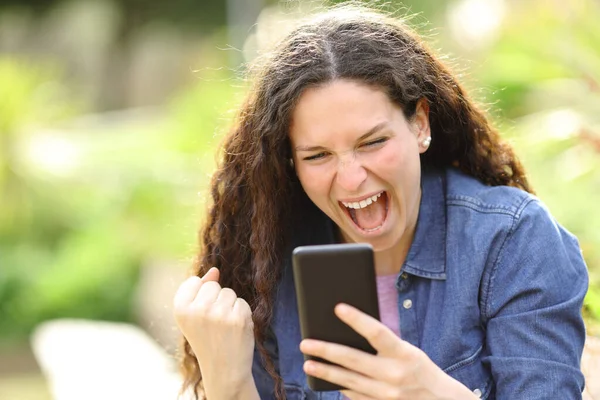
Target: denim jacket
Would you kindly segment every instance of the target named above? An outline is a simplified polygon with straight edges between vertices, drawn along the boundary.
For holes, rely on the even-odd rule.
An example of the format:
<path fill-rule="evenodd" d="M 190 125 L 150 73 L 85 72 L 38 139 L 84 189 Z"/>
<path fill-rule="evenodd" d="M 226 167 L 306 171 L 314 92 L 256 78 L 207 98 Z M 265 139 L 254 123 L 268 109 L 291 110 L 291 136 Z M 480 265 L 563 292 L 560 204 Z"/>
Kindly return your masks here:
<path fill-rule="evenodd" d="M 506 186 L 490 187 L 453 169 L 424 172 L 422 176 L 422 197 L 414 239 L 396 284 L 402 338 L 423 350 L 435 364 L 483 399 L 510 400 L 555 399 L 581 399 L 585 380 L 579 368 L 586 335 L 581 310 L 588 283 L 588 274 L 577 240 L 554 220 L 541 202 L 526 192 Z M 312 399 L 337 400 L 341 398 L 340 392 L 314 392 L 307 386 L 299 344 L 301 338 L 290 257 L 287 257 L 274 302 L 274 311 L 269 338 L 265 345 L 283 379 L 288 400 Z M 291 246 L 334 242 L 333 224 L 323 213 L 303 217 L 297 226 Z M 272 399 L 274 384 L 255 350 L 253 374 L 261 399 Z"/>

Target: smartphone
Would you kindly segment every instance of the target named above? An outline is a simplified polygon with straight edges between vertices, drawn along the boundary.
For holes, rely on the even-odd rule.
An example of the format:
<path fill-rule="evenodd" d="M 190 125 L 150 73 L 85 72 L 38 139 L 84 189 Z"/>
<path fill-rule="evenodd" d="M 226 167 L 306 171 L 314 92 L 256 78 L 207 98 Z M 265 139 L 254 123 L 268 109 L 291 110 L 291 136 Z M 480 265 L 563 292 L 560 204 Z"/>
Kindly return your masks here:
<path fill-rule="evenodd" d="M 294 249 L 292 257 L 293 271 L 302 338 L 311 338 L 341 344 L 374 354 L 375 350 L 368 341 L 339 319 L 334 313 L 334 307 L 339 303 L 346 303 L 379 320 L 379 312 L 373 250 L 370 244 L 333 244 L 324 245 L 301 246 Z M 316 378 L 309 375 L 307 379 L 310 388 L 317 391 L 343 390 L 345 388 L 327 381 Z M 320 362 L 329 363 L 328 361 L 315 357 L 305 355 L 305 360 L 312 359 Z"/>

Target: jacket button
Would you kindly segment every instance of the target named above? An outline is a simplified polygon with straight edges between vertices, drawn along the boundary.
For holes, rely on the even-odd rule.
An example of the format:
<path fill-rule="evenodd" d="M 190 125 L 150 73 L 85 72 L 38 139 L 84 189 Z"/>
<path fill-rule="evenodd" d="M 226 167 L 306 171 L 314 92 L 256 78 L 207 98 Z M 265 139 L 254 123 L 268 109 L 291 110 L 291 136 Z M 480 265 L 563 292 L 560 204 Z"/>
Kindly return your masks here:
<path fill-rule="evenodd" d="M 403 301 L 403 307 L 406 309 L 410 309 L 412 306 L 412 301 L 409 299 L 407 299 Z"/>
<path fill-rule="evenodd" d="M 481 390 L 477 388 L 478 389 L 473 390 L 474 395 L 478 396 L 477 397 L 481 398 L 482 394 Z"/>
<path fill-rule="evenodd" d="M 404 280 L 406 280 L 408 278 L 408 274 L 405 272 L 401 274 L 401 278 Z"/>

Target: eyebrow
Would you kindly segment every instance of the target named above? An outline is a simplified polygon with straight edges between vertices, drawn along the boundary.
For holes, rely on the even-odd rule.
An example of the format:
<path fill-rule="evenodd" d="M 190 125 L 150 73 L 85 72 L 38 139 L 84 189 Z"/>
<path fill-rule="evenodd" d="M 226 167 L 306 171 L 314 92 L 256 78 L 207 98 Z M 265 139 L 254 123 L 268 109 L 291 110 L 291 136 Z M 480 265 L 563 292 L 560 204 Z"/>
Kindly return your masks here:
<path fill-rule="evenodd" d="M 373 127 L 363 135 L 357 139 L 357 142 L 363 141 L 373 135 L 387 126 L 387 122 L 381 122 Z M 309 152 L 322 150 L 326 148 L 322 146 L 295 146 L 295 150 L 300 152 Z"/>

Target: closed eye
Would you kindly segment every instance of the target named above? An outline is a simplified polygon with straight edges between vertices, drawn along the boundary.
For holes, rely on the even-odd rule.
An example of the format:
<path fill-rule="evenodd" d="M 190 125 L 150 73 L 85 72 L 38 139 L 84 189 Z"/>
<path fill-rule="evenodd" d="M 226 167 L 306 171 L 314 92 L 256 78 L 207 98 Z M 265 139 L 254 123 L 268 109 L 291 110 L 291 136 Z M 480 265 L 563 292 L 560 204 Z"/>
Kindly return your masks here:
<path fill-rule="evenodd" d="M 303 158 L 303 160 L 308 161 L 318 160 L 323 158 L 327 156 L 327 153 L 323 152 L 316 154 Z"/>
<path fill-rule="evenodd" d="M 360 146 L 362 147 L 373 147 L 383 143 L 387 141 L 389 139 L 386 137 L 382 137 L 365 143 Z"/>

